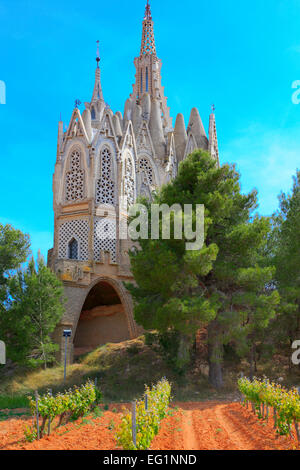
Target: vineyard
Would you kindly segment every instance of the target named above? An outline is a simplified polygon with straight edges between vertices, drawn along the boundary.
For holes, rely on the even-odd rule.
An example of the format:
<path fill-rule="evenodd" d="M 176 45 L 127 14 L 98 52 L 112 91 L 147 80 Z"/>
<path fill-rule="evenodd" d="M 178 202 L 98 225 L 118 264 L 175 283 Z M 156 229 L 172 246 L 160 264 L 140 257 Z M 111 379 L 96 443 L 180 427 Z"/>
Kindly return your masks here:
<path fill-rule="evenodd" d="M 191 450 L 283 450 L 300 449 L 298 426 L 300 398 L 295 388 L 289 391 L 267 380 L 250 382 L 246 377 L 238 380 L 238 388 L 241 394 L 241 402 L 230 403 L 211 401 L 201 402 L 171 403 L 171 384 L 164 378 L 151 387 L 146 385 L 144 395 L 132 403 L 107 405 L 101 404 L 101 391 L 96 383 L 89 381 L 85 384 L 54 396 L 50 392 L 41 396 L 37 394 L 29 399 L 31 416 L 12 417 L 0 423 L 0 449 L 87 449 L 110 450 L 114 449 Z"/>
<path fill-rule="evenodd" d="M 291 431 L 292 424 L 294 424 L 298 441 L 300 441 L 299 423 L 300 421 L 300 397 L 297 389 L 295 388 L 289 391 L 282 387 L 278 384 L 272 383 L 268 380 L 261 381 L 257 379 L 251 381 L 246 378 L 241 378 L 238 382 L 239 389 L 245 398 L 245 405 L 251 404 L 253 412 L 257 414 L 259 419 L 265 420 L 269 420 L 269 415 L 270 407 L 273 411 L 274 428 L 278 434 L 283 435 L 292 434 Z"/>

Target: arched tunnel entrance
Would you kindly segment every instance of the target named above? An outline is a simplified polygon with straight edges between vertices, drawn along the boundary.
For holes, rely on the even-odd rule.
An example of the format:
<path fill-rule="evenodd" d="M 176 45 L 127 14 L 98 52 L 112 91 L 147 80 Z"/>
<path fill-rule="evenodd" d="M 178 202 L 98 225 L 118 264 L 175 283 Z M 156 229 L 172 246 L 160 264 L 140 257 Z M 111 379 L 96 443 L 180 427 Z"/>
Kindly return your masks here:
<path fill-rule="evenodd" d="M 120 342 L 129 339 L 130 335 L 125 310 L 118 294 L 109 282 L 101 281 L 92 288 L 87 296 L 82 309 L 78 323 L 74 339 L 74 355 L 75 357 L 93 350 L 100 346 L 109 342 Z"/>

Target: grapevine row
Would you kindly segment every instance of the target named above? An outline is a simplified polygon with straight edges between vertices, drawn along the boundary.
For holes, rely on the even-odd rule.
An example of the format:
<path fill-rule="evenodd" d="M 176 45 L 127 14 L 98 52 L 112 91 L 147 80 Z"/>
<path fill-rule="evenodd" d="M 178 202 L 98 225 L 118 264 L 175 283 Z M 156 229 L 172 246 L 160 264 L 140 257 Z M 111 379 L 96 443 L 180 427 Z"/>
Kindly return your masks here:
<path fill-rule="evenodd" d="M 146 386 L 144 395 L 142 399 L 136 402 L 136 441 L 134 444 L 132 433 L 132 414 L 128 412 L 123 415 L 122 421 L 116 433 L 116 438 L 118 446 L 125 450 L 144 450 L 149 449 L 151 443 L 154 437 L 158 434 L 161 420 L 166 416 L 171 396 L 171 384 L 165 379 L 163 379 L 151 388 Z"/>
<path fill-rule="evenodd" d="M 37 394 L 35 399 L 29 396 L 29 405 L 32 415 L 35 416 L 38 408 L 38 412 L 37 420 L 41 417 L 43 421 L 39 430 L 41 437 L 48 419 L 49 427 L 50 430 L 50 425 L 54 418 L 59 417 L 58 426 L 69 421 L 71 419 L 76 419 L 86 414 L 93 406 L 101 401 L 102 395 L 99 389 L 90 381 L 80 387 L 75 386 L 73 389 L 70 389 L 63 393 L 58 393 L 55 397 L 49 392 L 46 394 L 41 396 Z M 36 429 L 27 429 L 25 433 L 26 437 L 30 440 L 36 439 Z"/>
<path fill-rule="evenodd" d="M 274 426 L 277 433 L 281 435 L 291 434 L 291 426 L 294 423 L 298 440 L 300 441 L 299 423 L 300 421 L 300 397 L 298 392 L 295 388 L 288 390 L 278 384 L 271 382 L 268 380 L 259 380 L 255 378 L 252 382 L 247 378 L 243 377 L 238 380 L 238 387 L 245 399 L 244 404 L 248 406 L 248 402 L 251 402 L 253 411 L 258 413 L 259 418 L 269 418 L 269 408 L 273 408 Z"/>

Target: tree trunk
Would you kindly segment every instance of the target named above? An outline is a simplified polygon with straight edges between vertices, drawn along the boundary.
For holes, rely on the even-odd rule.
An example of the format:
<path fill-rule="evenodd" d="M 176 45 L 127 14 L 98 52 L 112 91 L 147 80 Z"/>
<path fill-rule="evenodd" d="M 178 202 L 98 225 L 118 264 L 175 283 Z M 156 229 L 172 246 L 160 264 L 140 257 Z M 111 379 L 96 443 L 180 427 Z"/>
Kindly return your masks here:
<path fill-rule="evenodd" d="M 249 363 L 250 361 L 250 368 L 249 375 L 250 381 L 253 381 L 255 368 L 255 346 L 254 343 L 251 347 L 250 352 Z"/>
<path fill-rule="evenodd" d="M 220 362 L 211 362 L 210 360 L 209 365 L 209 378 L 211 385 L 217 389 L 221 389 L 223 386 L 223 381 L 222 366 Z"/>
<path fill-rule="evenodd" d="M 254 369 L 256 375 L 257 372 L 257 359 L 256 348 L 255 346 L 254 355 Z"/>
<path fill-rule="evenodd" d="M 187 335 L 181 334 L 180 337 L 179 347 L 178 349 L 176 363 L 177 367 L 182 370 L 183 369 L 189 364 L 190 360 L 190 355 L 191 341 L 189 337 Z"/>
<path fill-rule="evenodd" d="M 217 389 L 221 389 L 223 386 L 222 359 L 223 359 L 223 345 L 220 339 L 220 335 L 218 333 L 218 326 L 216 321 L 212 321 L 208 328 L 208 351 L 209 373 L 209 378 L 211 385 Z"/>

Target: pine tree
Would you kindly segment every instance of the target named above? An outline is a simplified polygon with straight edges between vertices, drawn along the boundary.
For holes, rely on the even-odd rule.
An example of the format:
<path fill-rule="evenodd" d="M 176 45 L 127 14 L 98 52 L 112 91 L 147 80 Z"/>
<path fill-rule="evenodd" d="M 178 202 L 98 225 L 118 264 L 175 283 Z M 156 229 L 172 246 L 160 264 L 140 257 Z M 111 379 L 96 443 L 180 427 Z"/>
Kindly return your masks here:
<path fill-rule="evenodd" d="M 7 285 L 9 274 L 18 268 L 26 259 L 29 253 L 29 249 L 30 245 L 29 236 L 24 234 L 19 230 L 14 229 L 11 225 L 4 225 L 0 224 L 0 326 L 1 324 L 1 316 L 5 309 L 5 305 L 8 296 Z M 0 327 L 0 337 L 1 335 L 1 325 Z"/>
<path fill-rule="evenodd" d="M 223 385 L 222 369 L 223 345 L 230 341 L 235 341 L 244 352 L 250 352 L 251 337 L 257 329 L 266 327 L 274 316 L 279 294 L 273 289 L 268 289 L 275 271 L 270 267 L 260 266 L 261 251 L 266 242 L 270 227 L 269 219 L 252 214 L 257 207 L 257 195 L 255 190 L 246 195 L 241 194 L 239 176 L 234 166 L 224 165 L 218 169 L 215 162 L 207 152 L 198 149 L 181 163 L 177 178 L 163 188 L 154 198 L 154 203 L 166 204 L 170 207 L 174 204 L 193 204 L 193 214 L 195 218 L 195 204 L 205 204 L 205 243 L 202 249 L 197 251 L 185 251 L 186 238 L 175 240 L 173 235 L 170 240 L 140 240 L 140 249 L 131 253 L 131 266 L 137 285 L 129 287 L 135 302 L 134 312 L 136 321 L 146 329 L 156 329 L 161 332 L 175 330 L 180 334 L 185 344 L 190 344 L 194 339 L 196 331 L 204 324 L 208 324 L 210 380 L 217 389 Z M 183 359 L 188 357 L 184 352 Z"/>
<path fill-rule="evenodd" d="M 8 307 L 4 316 L 4 323 L 8 355 L 14 362 L 33 366 L 41 364 L 46 368 L 48 363 L 53 361 L 55 352 L 58 347 L 52 340 L 51 335 L 62 316 L 64 311 L 63 298 L 63 286 L 56 276 L 45 264 L 43 257 L 39 254 L 36 263 L 33 258 L 30 260 L 26 269 L 21 269 L 9 279 L 10 304 Z"/>
<path fill-rule="evenodd" d="M 276 267 L 276 284 L 281 295 L 280 314 L 272 326 L 272 332 L 279 347 L 284 347 L 291 358 L 291 347 L 294 341 L 300 339 L 300 171 L 297 171 L 296 175 L 293 179 L 293 186 L 291 194 L 280 193 L 279 200 L 280 209 L 274 216 L 274 230 L 269 245 L 269 257 Z"/>

